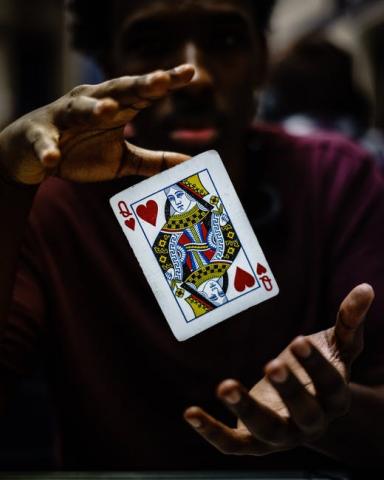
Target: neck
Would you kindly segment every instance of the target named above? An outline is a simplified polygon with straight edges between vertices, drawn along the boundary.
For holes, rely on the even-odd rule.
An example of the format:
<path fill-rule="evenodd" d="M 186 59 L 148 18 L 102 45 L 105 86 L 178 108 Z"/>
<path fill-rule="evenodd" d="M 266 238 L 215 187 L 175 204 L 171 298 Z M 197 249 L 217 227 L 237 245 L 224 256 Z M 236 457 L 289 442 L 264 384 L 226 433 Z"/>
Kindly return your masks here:
<path fill-rule="evenodd" d="M 247 178 L 247 147 L 245 137 L 243 141 L 234 143 L 230 142 L 226 147 L 221 150 L 220 154 L 233 184 L 238 193 L 242 192 L 246 186 Z"/>

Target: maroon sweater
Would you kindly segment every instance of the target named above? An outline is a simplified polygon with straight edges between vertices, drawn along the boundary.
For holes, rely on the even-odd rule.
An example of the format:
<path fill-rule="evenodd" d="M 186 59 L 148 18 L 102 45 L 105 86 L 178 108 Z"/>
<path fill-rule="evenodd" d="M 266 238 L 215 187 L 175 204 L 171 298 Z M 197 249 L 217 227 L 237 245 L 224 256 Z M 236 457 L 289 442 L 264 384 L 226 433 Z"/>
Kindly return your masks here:
<path fill-rule="evenodd" d="M 224 378 L 236 377 L 249 388 L 261 378 L 263 366 L 283 349 L 297 334 L 308 334 L 333 325 L 339 303 L 349 290 L 360 282 L 370 282 L 378 293 L 367 322 L 365 351 L 354 366 L 353 379 L 368 385 L 384 381 L 384 255 L 382 243 L 384 236 L 384 199 L 383 180 L 371 160 L 357 147 L 340 138 L 325 136 L 301 139 L 270 129 L 256 132 L 250 140 L 248 161 L 249 185 L 247 191 L 239 193 L 280 288 L 280 294 L 275 298 L 238 315 L 180 344 L 171 333 L 108 203 L 109 197 L 131 184 L 133 179 L 86 185 L 74 184 L 57 179 L 46 181 L 39 190 L 32 213 L 16 285 L 13 308 L 0 344 L 0 367 L 14 375 L 23 375 L 31 371 L 38 357 L 43 358 L 58 417 L 62 462 L 68 468 L 109 469 L 272 468 L 322 466 L 326 460 L 305 449 L 263 457 L 226 457 L 204 442 L 181 418 L 185 407 L 196 403 L 231 424 L 236 422 L 214 396 L 215 385 Z"/>

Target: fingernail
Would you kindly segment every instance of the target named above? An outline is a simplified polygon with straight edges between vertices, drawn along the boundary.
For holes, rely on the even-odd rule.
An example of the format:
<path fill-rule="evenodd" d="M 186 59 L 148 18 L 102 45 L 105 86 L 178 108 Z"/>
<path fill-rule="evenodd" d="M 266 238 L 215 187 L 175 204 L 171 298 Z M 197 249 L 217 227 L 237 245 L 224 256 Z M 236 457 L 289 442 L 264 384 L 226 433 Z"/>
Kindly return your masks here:
<path fill-rule="evenodd" d="M 294 349 L 295 354 L 303 358 L 308 358 L 311 354 L 311 349 L 310 345 L 306 342 L 302 341 L 302 342 L 295 344 L 293 349 Z"/>
<path fill-rule="evenodd" d="M 103 111 L 104 107 L 104 103 L 103 101 L 99 101 L 95 104 L 94 108 L 94 112 L 96 115 L 101 113 Z"/>
<path fill-rule="evenodd" d="M 190 68 L 190 66 L 188 65 L 182 65 L 177 67 L 176 66 L 173 70 L 176 74 L 182 73 L 186 70 Z"/>
<path fill-rule="evenodd" d="M 50 148 L 44 151 L 43 151 L 41 155 L 43 164 L 49 167 L 56 166 L 57 163 L 60 157 L 60 153 L 59 151 L 55 149 Z"/>
<path fill-rule="evenodd" d="M 241 399 L 241 395 L 239 391 L 239 390 L 234 389 L 224 394 L 223 397 L 225 400 L 227 402 L 231 404 L 237 404 Z"/>
<path fill-rule="evenodd" d="M 282 366 L 281 367 L 275 370 L 269 374 L 269 376 L 273 381 L 277 383 L 281 383 L 285 382 L 288 376 L 288 372 L 286 368 Z"/>
<path fill-rule="evenodd" d="M 202 425 L 202 421 L 199 419 L 195 417 L 185 417 L 187 422 L 193 427 L 196 428 L 200 428 Z"/>

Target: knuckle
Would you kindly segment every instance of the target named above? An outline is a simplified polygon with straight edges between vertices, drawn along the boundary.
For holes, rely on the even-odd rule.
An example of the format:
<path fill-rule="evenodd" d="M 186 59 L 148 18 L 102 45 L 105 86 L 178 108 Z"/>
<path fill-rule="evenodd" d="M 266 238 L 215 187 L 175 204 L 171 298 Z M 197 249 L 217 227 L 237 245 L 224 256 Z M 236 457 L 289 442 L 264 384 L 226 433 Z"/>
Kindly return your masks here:
<path fill-rule="evenodd" d="M 307 433 L 314 434 L 318 432 L 322 432 L 324 430 L 326 422 L 325 421 L 325 417 L 322 413 L 316 412 L 309 412 L 302 416 L 301 423 L 301 429 Z"/>
<path fill-rule="evenodd" d="M 72 99 L 70 99 L 67 103 L 65 108 L 67 112 L 71 112 L 72 111 L 74 106 L 75 101 L 72 97 Z"/>
<path fill-rule="evenodd" d="M 36 143 L 38 141 L 44 136 L 44 132 L 42 128 L 39 126 L 35 125 L 31 125 L 26 131 L 26 136 L 28 141 L 32 144 Z"/>
<path fill-rule="evenodd" d="M 83 84 L 75 87 L 69 92 L 69 96 L 72 97 L 77 97 L 84 94 L 88 87 L 88 85 Z"/>
<path fill-rule="evenodd" d="M 149 81 L 158 77 L 164 74 L 165 72 L 165 71 L 161 69 L 158 69 L 150 73 L 146 76 Z"/>
<path fill-rule="evenodd" d="M 123 76 L 121 77 L 115 78 L 108 80 L 105 84 L 107 92 L 113 93 L 115 91 L 118 93 L 126 89 L 130 89 L 135 84 L 136 80 L 139 77 L 133 76 Z"/>
<path fill-rule="evenodd" d="M 122 80 L 118 79 L 115 78 L 110 80 L 107 83 L 107 87 L 109 90 L 113 90 L 117 89 L 120 85 Z"/>
<path fill-rule="evenodd" d="M 137 76 L 131 77 L 131 81 L 130 86 L 134 94 L 140 98 L 141 93 L 143 88 L 148 82 L 148 76 L 147 74 L 142 76 Z"/>

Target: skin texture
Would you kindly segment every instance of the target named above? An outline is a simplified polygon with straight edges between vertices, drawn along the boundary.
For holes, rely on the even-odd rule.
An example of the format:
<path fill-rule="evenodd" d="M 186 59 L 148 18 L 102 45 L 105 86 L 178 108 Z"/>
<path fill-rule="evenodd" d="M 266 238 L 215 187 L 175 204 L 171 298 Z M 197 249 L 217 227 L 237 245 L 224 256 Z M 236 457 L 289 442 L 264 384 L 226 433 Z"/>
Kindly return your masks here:
<path fill-rule="evenodd" d="M 185 65 L 168 71 L 157 71 L 147 75 L 124 77 L 107 81 L 98 85 L 84 85 L 77 87 L 66 95 L 51 104 L 21 118 L 2 132 L 0 138 L 0 148 L 2 167 L 10 177 L 21 183 L 28 184 L 39 184 L 48 176 L 53 174 L 72 181 L 85 182 L 105 180 L 127 175 L 152 175 L 160 170 L 184 160 L 187 156 L 169 153 L 145 151 L 134 146 L 125 141 L 123 135 L 124 126 L 136 116 L 139 112 L 170 92 L 188 83 L 194 73 L 193 67 Z"/>
<path fill-rule="evenodd" d="M 244 187 L 246 171 L 240 166 L 244 162 L 246 129 L 255 111 L 254 94 L 263 83 L 266 71 L 267 54 L 263 37 L 253 22 L 249 1 L 221 0 L 202 1 L 141 0 L 134 2 L 121 2 L 117 12 L 113 48 L 103 67 L 109 77 L 118 77 L 95 86 L 81 86 L 49 105 L 31 113 L 13 123 L 0 134 L 0 173 L 12 181 L 0 180 L 0 195 L 8 200 L 0 202 L 0 214 L 10 227 L 0 237 L 0 248 L 8 254 L 0 272 L 0 321 L 5 322 L 21 238 L 36 187 L 21 188 L 20 184 L 37 185 L 53 174 L 72 181 L 87 182 L 111 179 L 130 174 L 151 175 L 205 149 L 216 148 L 222 156 L 237 189 Z M 304 445 L 348 462 L 374 460 L 382 454 L 384 439 L 372 434 L 374 427 L 367 422 L 367 410 L 375 419 L 384 417 L 383 387 L 367 387 L 351 384 L 348 377 L 351 364 L 362 348 L 362 333 L 365 315 L 373 299 L 372 287 L 364 284 L 355 288 L 343 302 L 333 328 L 304 338 L 299 337 L 265 367 L 265 376 L 248 393 L 238 380 L 227 379 L 217 387 L 218 398 L 239 418 L 238 428 L 233 429 L 220 423 L 198 406 L 191 407 L 184 414 L 185 419 L 202 437 L 224 453 L 260 455 Z M 136 147 L 124 140 L 123 132 L 126 122 L 132 122 Z M 344 447 L 349 436 L 356 438 L 353 451 Z M 174 66 L 188 64 L 177 71 Z M 163 153 L 167 150 L 184 154 Z"/>
<path fill-rule="evenodd" d="M 264 378 L 257 383 L 249 392 L 236 380 L 227 380 L 218 385 L 217 396 L 239 419 L 237 428 L 232 429 L 213 418 L 199 407 L 191 407 L 185 413 L 185 419 L 208 441 L 225 453 L 247 454 L 260 455 L 288 449 L 300 445 L 309 444 L 325 434 L 330 423 L 335 419 L 346 414 L 350 408 L 351 396 L 348 384 L 350 366 L 363 348 L 363 324 L 365 316 L 374 297 L 372 288 L 365 284 L 357 287 L 349 294 L 342 304 L 334 327 L 306 337 L 298 337 L 275 359 L 266 365 Z"/>

